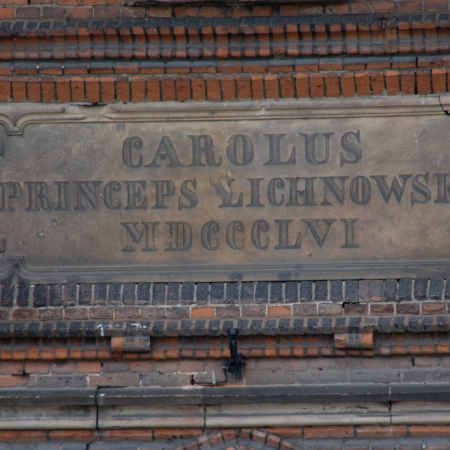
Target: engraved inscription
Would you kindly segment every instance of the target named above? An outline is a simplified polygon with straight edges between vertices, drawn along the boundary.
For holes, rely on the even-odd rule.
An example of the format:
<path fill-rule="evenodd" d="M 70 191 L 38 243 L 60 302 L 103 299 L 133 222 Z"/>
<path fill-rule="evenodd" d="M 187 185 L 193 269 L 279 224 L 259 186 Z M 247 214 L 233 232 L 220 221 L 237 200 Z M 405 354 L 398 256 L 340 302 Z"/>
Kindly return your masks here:
<path fill-rule="evenodd" d="M 433 264 L 447 271 L 450 249 L 450 165 L 447 116 L 410 116 L 297 120 L 287 116 L 280 120 L 236 120 L 231 117 L 208 122 L 187 119 L 164 122 L 78 123 L 38 124 L 28 125 L 23 136 L 10 136 L 0 127 L 0 223 L 3 236 L 0 240 L 0 274 L 6 279 L 11 276 L 6 271 L 10 258 L 23 257 L 27 267 L 38 268 L 49 281 L 72 279 L 79 282 L 99 276 L 108 282 L 120 279 L 134 281 L 158 280 L 299 279 L 311 277 L 312 270 L 317 278 L 399 277 L 403 265 Z M 420 270 L 407 269 L 416 277 Z"/>

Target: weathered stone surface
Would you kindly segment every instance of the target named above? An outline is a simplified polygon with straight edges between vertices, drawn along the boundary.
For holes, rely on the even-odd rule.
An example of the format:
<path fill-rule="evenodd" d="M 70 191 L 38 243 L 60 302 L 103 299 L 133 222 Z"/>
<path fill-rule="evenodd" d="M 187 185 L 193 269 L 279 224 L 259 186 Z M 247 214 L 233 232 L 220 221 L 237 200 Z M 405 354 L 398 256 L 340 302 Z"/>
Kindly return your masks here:
<path fill-rule="evenodd" d="M 449 275 L 450 161 L 448 155 L 448 120 L 437 98 L 411 99 L 247 103 L 201 106 L 190 104 L 183 106 L 120 105 L 90 108 L 73 106 L 6 106 L 0 117 L 1 154 L 0 159 L 0 279 L 7 283 L 192 281 L 323 279 L 442 277 Z"/>

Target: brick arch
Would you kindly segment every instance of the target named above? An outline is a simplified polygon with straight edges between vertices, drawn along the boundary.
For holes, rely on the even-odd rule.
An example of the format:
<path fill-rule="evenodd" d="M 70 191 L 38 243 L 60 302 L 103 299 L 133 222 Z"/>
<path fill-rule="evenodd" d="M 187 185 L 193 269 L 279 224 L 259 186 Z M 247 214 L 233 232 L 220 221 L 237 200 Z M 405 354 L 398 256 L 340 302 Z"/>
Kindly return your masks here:
<path fill-rule="evenodd" d="M 296 445 L 287 440 L 267 431 L 258 429 L 225 429 L 204 434 L 199 437 L 189 441 L 182 445 L 170 446 L 162 450 L 201 450 L 225 448 L 228 450 L 254 450 L 253 443 L 258 443 L 258 449 L 262 445 L 264 449 L 289 450 L 306 450 L 305 447 Z"/>

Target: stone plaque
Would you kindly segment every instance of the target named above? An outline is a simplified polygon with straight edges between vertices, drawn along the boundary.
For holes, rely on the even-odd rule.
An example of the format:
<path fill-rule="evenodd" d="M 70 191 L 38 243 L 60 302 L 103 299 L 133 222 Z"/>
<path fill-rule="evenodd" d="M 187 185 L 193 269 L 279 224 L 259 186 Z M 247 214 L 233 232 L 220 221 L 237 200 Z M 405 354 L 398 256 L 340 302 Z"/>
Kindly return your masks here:
<path fill-rule="evenodd" d="M 340 100 L 222 104 L 74 106 L 17 105 L 1 106 L 0 123 L 0 280 L 7 282 L 53 283 L 60 282 L 282 280 L 297 279 L 429 277 L 447 277 L 450 271 L 450 120 L 445 112 L 445 98 Z"/>

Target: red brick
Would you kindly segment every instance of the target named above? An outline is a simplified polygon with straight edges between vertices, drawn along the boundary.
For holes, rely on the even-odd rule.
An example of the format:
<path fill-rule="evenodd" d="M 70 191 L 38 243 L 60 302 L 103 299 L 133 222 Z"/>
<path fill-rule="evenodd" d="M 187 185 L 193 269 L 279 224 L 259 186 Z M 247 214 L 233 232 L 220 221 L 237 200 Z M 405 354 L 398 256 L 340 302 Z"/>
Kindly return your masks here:
<path fill-rule="evenodd" d="M 311 97 L 314 98 L 323 98 L 324 96 L 324 85 L 323 76 L 322 74 L 312 73 L 310 76 L 310 81 Z"/>
<path fill-rule="evenodd" d="M 94 19 L 99 20 L 117 19 L 120 18 L 120 9 L 115 7 L 98 7 L 94 8 Z"/>
<path fill-rule="evenodd" d="M 399 13 L 407 13 L 422 12 L 422 2 L 420 1 L 416 1 L 408 0 L 406 1 L 400 1 L 398 4 Z"/>
<path fill-rule="evenodd" d="M 0 442 L 42 442 L 47 440 L 46 432 L 42 431 L 0 431 Z"/>
<path fill-rule="evenodd" d="M 11 375 L 23 375 L 24 371 L 24 367 L 22 363 L 12 362 L 1 362 L 0 365 L 0 374 Z"/>
<path fill-rule="evenodd" d="M 446 83 L 447 73 L 446 69 L 432 69 L 432 89 L 433 93 L 442 93 L 446 92 Z"/>
<path fill-rule="evenodd" d="M 252 75 L 251 78 L 251 91 L 252 99 L 255 100 L 260 100 L 264 98 L 264 87 L 263 76 L 261 75 Z M 240 93 L 240 88 L 239 75 L 238 78 L 238 98 L 240 98 L 241 100 Z"/>
<path fill-rule="evenodd" d="M 384 93 L 385 89 L 385 85 L 384 76 L 382 72 L 372 72 L 370 76 L 371 82 L 371 88 L 374 96 L 375 95 L 381 95 Z"/>
<path fill-rule="evenodd" d="M 400 90 L 399 76 L 399 72 L 397 71 L 387 71 L 386 74 L 385 78 L 386 82 L 386 89 L 389 96 L 393 96 L 398 94 Z"/>
<path fill-rule="evenodd" d="M 12 387 L 10 388 L 17 387 L 22 387 L 26 386 L 29 380 L 29 376 L 27 375 L 21 376 L 17 376 L 11 375 L 13 376 L 0 376 L 0 387 L 3 388 Z"/>
<path fill-rule="evenodd" d="M 93 12 L 93 8 L 88 7 L 86 8 L 68 8 L 68 18 L 72 20 L 83 20 L 83 19 L 87 20 L 92 18 Z"/>
<path fill-rule="evenodd" d="M 347 315 L 367 315 L 369 310 L 368 305 L 360 304 L 345 304 L 344 307 L 344 314 Z"/>
<path fill-rule="evenodd" d="M 328 5 L 325 10 L 326 14 L 334 14 L 345 15 L 349 13 L 349 6 L 346 4 L 334 4 L 332 5 Z"/>
<path fill-rule="evenodd" d="M 27 77 L 27 97 L 28 101 L 33 102 L 40 102 L 41 100 L 41 86 L 39 78 L 35 77 Z"/>
<path fill-rule="evenodd" d="M 220 18 L 225 16 L 225 11 L 223 8 L 213 7 L 203 7 L 201 11 L 201 17 L 212 18 Z"/>
<path fill-rule="evenodd" d="M 84 79 L 80 77 L 72 77 L 71 80 L 71 93 L 72 101 L 77 102 L 81 102 L 85 101 L 85 96 Z"/>
<path fill-rule="evenodd" d="M 251 95 L 250 76 L 248 75 L 237 75 L 236 79 L 237 91 L 237 95 L 238 99 L 242 100 L 247 99 L 252 99 Z M 260 97 L 257 98 L 262 98 L 264 97 L 264 93 L 262 93 Z"/>
<path fill-rule="evenodd" d="M 442 302 L 423 302 L 422 305 L 422 314 L 426 315 L 429 314 L 445 314 L 446 312 L 446 306 L 447 305 Z"/>
<path fill-rule="evenodd" d="M 85 79 L 86 85 L 86 101 L 90 102 L 91 103 L 98 103 L 100 100 L 100 82 L 98 77 L 88 77 Z"/>
<path fill-rule="evenodd" d="M 409 433 L 410 437 L 434 437 L 432 438 L 446 437 L 450 436 L 450 426 L 409 426 Z"/>
<path fill-rule="evenodd" d="M 55 0 L 57 5 L 62 6 L 102 6 L 105 4 L 105 0 Z"/>
<path fill-rule="evenodd" d="M 393 438 L 406 437 L 407 433 L 407 428 L 404 426 L 360 426 L 356 428 L 356 437 L 361 439 L 376 438 Z"/>
<path fill-rule="evenodd" d="M 206 77 L 206 86 L 207 100 L 210 101 L 220 101 L 221 99 L 220 84 L 220 78 L 217 76 L 209 76 L 211 77 Z"/>
<path fill-rule="evenodd" d="M 146 79 L 147 93 L 147 100 L 150 101 L 160 101 L 160 83 L 159 78 L 155 77 L 147 77 Z"/>
<path fill-rule="evenodd" d="M 51 369 L 52 373 L 56 373 L 60 374 L 65 373 L 71 373 L 75 372 L 76 368 L 76 367 L 75 363 L 71 362 L 64 362 L 60 363 L 54 363 L 51 365 Z"/>
<path fill-rule="evenodd" d="M 340 95 L 339 78 L 337 74 L 335 73 L 325 73 L 324 75 L 325 89 L 325 93 L 326 97 L 339 97 Z"/>
<path fill-rule="evenodd" d="M 294 98 L 295 96 L 294 84 L 294 80 L 291 74 L 288 75 L 282 74 L 279 76 L 279 80 L 281 93 L 282 98 Z"/>
<path fill-rule="evenodd" d="M 26 6 L 28 7 L 21 7 L 16 9 L 16 16 L 17 18 L 28 19 L 39 18 L 40 16 L 40 8 L 38 7 L 32 7 Z"/>
<path fill-rule="evenodd" d="M 110 103 L 114 102 L 115 98 L 115 87 L 114 78 L 112 77 L 102 77 L 101 79 L 100 77 L 101 87 L 101 101 L 105 103 Z"/>
<path fill-rule="evenodd" d="M 253 16 L 256 17 L 269 17 L 273 16 L 273 7 L 270 5 L 258 5 L 253 7 Z"/>
<path fill-rule="evenodd" d="M 201 101 L 206 100 L 206 94 L 205 81 L 203 77 L 204 76 L 194 76 L 191 78 L 192 94 L 192 99 L 195 101 Z"/>
<path fill-rule="evenodd" d="M 384 305 L 376 305 L 372 304 L 370 308 L 370 313 L 373 315 L 393 315 L 394 313 L 394 306 L 390 304 Z"/>
<path fill-rule="evenodd" d="M 320 5 L 304 5 L 303 8 L 302 13 L 303 11 L 303 15 L 320 15 L 324 14 L 324 7 Z"/>
<path fill-rule="evenodd" d="M 268 316 L 273 317 L 290 317 L 292 314 L 292 307 L 289 305 L 282 305 L 270 306 L 269 304 L 268 309 Z"/>
<path fill-rule="evenodd" d="M 396 3 L 390 2 L 374 2 L 373 5 L 375 14 L 390 14 L 395 13 L 397 12 L 397 8 Z"/>
<path fill-rule="evenodd" d="M 289 16 L 296 17 L 300 16 L 300 5 L 293 4 L 290 4 L 286 5 L 280 5 L 280 7 L 279 12 L 280 16 Z"/>
<path fill-rule="evenodd" d="M 44 103 L 47 102 L 53 102 L 56 100 L 55 89 L 55 84 L 53 78 L 47 77 L 43 77 L 41 86 L 42 92 L 42 99 Z"/>
<path fill-rule="evenodd" d="M 265 431 L 272 433 L 278 436 L 294 438 L 302 438 L 303 436 L 303 428 L 301 427 L 279 427 L 275 428 L 265 428 Z"/>
<path fill-rule="evenodd" d="M 223 101 L 235 100 L 236 98 L 236 91 L 235 80 L 234 76 L 230 75 L 223 75 L 221 81 L 222 91 Z"/>
<path fill-rule="evenodd" d="M 153 430 L 139 429 L 126 430 L 105 430 L 102 432 L 102 436 L 105 441 L 153 441 Z"/>
<path fill-rule="evenodd" d="M 357 3 L 350 5 L 352 15 L 353 14 L 371 14 L 372 12 L 372 5 L 369 3 Z"/>
<path fill-rule="evenodd" d="M 28 0 L 0 0 L 0 5 L 28 5 Z"/>
<path fill-rule="evenodd" d="M 96 435 L 95 431 L 87 430 L 54 430 L 49 432 L 49 440 L 58 440 L 65 441 L 63 440 L 83 441 L 87 441 L 96 440 Z"/>
<path fill-rule="evenodd" d="M 24 373 L 28 374 L 45 374 L 49 373 L 49 367 L 48 363 L 40 362 L 28 362 L 30 363 L 25 363 Z"/>
<path fill-rule="evenodd" d="M 89 362 L 83 361 L 81 361 L 77 363 L 77 371 L 80 373 L 100 373 L 101 371 L 101 363 L 96 361 Z"/>
<path fill-rule="evenodd" d="M 131 81 L 132 102 L 144 102 L 145 100 L 145 93 L 146 89 L 145 84 L 145 77 L 133 77 L 132 76 Z"/>
<path fill-rule="evenodd" d="M 147 13 L 149 17 L 168 18 L 172 17 L 172 7 L 169 6 L 165 7 L 159 6 L 157 7 L 149 7 Z"/>
<path fill-rule="evenodd" d="M 425 0 L 424 5 L 424 11 L 448 11 L 448 0 Z"/>
<path fill-rule="evenodd" d="M 193 429 L 154 429 L 154 436 L 156 440 L 161 439 L 178 439 L 189 438 L 203 435 L 203 431 L 200 429 L 191 428 Z"/>
<path fill-rule="evenodd" d="M 401 84 L 401 88 L 402 94 L 407 95 L 414 95 L 416 86 L 415 83 L 415 72 L 413 71 L 403 71 L 400 78 Z"/>
<path fill-rule="evenodd" d="M 417 88 L 417 94 L 422 95 L 426 95 L 431 93 L 431 85 L 430 87 L 431 82 L 430 71 L 425 70 L 421 70 L 416 72 Z"/>
<path fill-rule="evenodd" d="M 234 7 L 230 7 L 227 11 L 227 16 L 233 18 L 235 18 L 250 17 L 251 13 L 251 9 L 247 7 L 233 6 Z"/>
<path fill-rule="evenodd" d="M 163 96 L 163 101 L 174 101 L 176 100 L 175 93 L 175 86 L 174 79 L 171 77 L 163 77 L 161 81 L 162 90 Z"/>
<path fill-rule="evenodd" d="M 117 99 L 123 102 L 127 102 L 130 101 L 130 83 L 128 77 L 118 77 L 116 83 L 116 93 Z"/>
<path fill-rule="evenodd" d="M 18 102 L 22 102 L 26 100 L 26 87 L 24 79 L 13 77 L 12 80 L 12 87 L 13 97 L 14 101 Z"/>
<path fill-rule="evenodd" d="M 370 84 L 369 72 L 361 72 L 355 74 L 356 89 L 358 97 L 365 96 L 370 96 L 371 93 Z"/>
<path fill-rule="evenodd" d="M 264 78 L 265 92 L 266 98 L 269 99 L 279 99 L 279 93 L 278 76 L 276 75 L 266 75 Z"/>
<path fill-rule="evenodd" d="M 309 93 L 308 74 L 298 74 L 298 72 L 295 76 L 295 83 L 297 94 L 297 98 L 309 98 L 310 94 Z"/>
<path fill-rule="evenodd" d="M 181 6 L 179 7 L 175 7 L 174 9 L 174 13 L 175 17 L 198 17 L 200 9 L 197 7 L 193 7 Z"/>
<path fill-rule="evenodd" d="M 153 372 L 153 363 L 150 361 L 137 361 L 135 362 L 130 362 L 129 369 L 130 372 L 144 373 L 148 373 Z"/>
<path fill-rule="evenodd" d="M 180 101 L 186 101 L 190 100 L 191 96 L 190 87 L 190 80 L 188 76 L 177 76 L 176 79 L 176 90 L 177 100 Z"/>
<path fill-rule="evenodd" d="M 61 103 L 71 102 L 70 87 L 70 80 L 69 78 L 57 77 L 56 80 L 56 89 L 57 101 Z"/>
<path fill-rule="evenodd" d="M 14 8 L 4 7 L 5 8 L 0 8 L 0 19 L 13 19 L 14 17 Z"/>
<path fill-rule="evenodd" d="M 13 311 L 12 318 L 14 320 L 22 320 L 27 321 L 32 320 L 36 320 L 37 311 L 34 309 L 17 309 Z"/>
<path fill-rule="evenodd" d="M 191 310 L 190 317 L 193 318 L 214 318 L 214 307 L 192 307 Z"/>
<path fill-rule="evenodd" d="M 354 438 L 354 432 L 353 427 L 349 426 L 317 426 L 315 427 L 304 427 L 304 437 L 307 439 L 312 439 L 335 438 Z"/>

